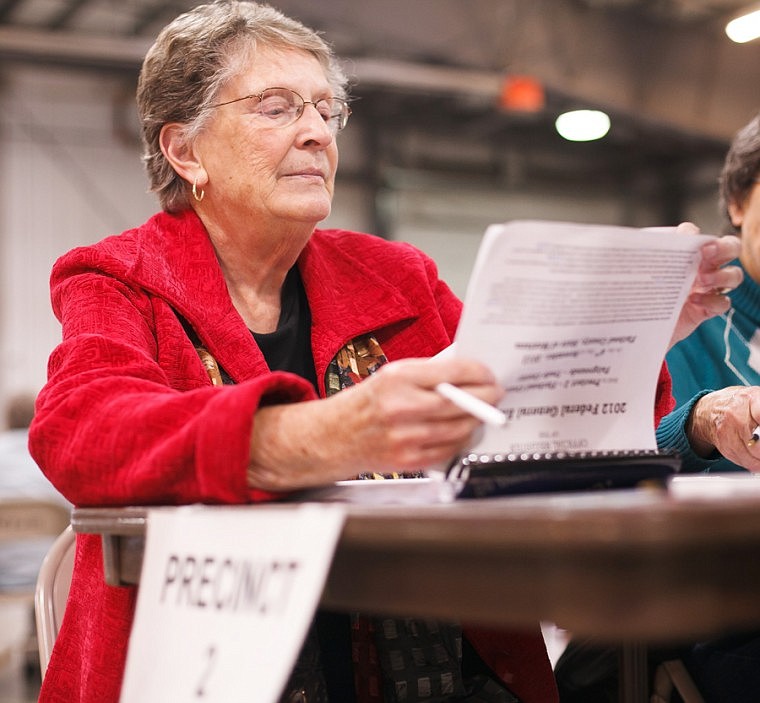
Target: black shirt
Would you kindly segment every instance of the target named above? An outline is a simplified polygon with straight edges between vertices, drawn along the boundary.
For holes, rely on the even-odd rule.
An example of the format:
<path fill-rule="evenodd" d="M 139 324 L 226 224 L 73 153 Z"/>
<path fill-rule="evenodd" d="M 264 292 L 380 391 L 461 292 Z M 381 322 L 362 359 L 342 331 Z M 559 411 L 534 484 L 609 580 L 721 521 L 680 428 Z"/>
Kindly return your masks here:
<path fill-rule="evenodd" d="M 261 350 L 270 369 L 292 372 L 310 381 L 316 390 L 317 382 L 311 345 L 311 313 L 299 271 L 294 266 L 287 274 L 282 290 L 280 315 L 276 331 L 269 333 L 253 333 L 254 338 Z"/>
<path fill-rule="evenodd" d="M 297 267 L 293 267 L 289 272 L 283 285 L 280 317 L 276 331 L 269 333 L 252 333 L 271 370 L 280 370 L 292 372 L 310 381 L 316 389 L 316 375 L 311 347 L 311 314 L 302 281 Z M 350 618 L 347 614 L 319 610 L 316 615 L 316 633 L 320 646 L 322 667 L 331 701 L 351 702 L 355 700 L 351 651 Z"/>

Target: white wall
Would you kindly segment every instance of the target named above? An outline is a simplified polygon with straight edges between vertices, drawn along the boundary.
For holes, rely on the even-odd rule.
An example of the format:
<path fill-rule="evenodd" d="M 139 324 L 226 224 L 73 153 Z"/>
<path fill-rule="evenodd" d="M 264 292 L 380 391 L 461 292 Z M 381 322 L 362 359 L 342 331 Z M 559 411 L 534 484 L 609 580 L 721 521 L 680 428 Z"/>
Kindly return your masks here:
<path fill-rule="evenodd" d="M 48 295 L 48 277 L 54 259 L 74 246 L 89 243 L 141 221 L 154 209 L 153 199 L 145 193 L 145 180 L 137 151 L 115 134 L 112 104 L 121 87 L 116 81 L 43 69 L 15 69 L 6 75 L 0 95 L 0 245 L 1 249 L 0 352 L 3 362 L 0 372 L 0 391 L 4 396 L 20 390 L 37 391 L 44 382 L 47 357 L 60 336 L 59 327 L 51 313 Z"/>
<path fill-rule="evenodd" d="M 464 295 L 481 236 L 489 224 L 519 219 L 555 220 L 620 225 L 630 224 L 629 205 L 620 200 L 598 197 L 592 192 L 522 192 L 476 191 L 453 187 L 448 189 L 429 191 L 406 190 L 388 195 L 386 207 L 393 211 L 393 238 L 411 242 L 434 258 L 438 264 L 440 274 L 460 297 Z M 710 194 L 706 199 L 689 204 L 686 219 L 696 222 L 704 232 L 717 232 L 719 225 L 714 195 Z M 667 224 L 659 221 L 656 212 L 640 206 L 637 212 L 636 226 L 651 226 Z"/>
<path fill-rule="evenodd" d="M 134 137 L 133 87 L 102 76 L 25 67 L 7 70 L 0 85 L 0 342 L 0 403 L 12 392 L 39 389 L 45 381 L 47 357 L 61 335 L 50 309 L 47 278 L 54 260 L 65 251 L 141 223 L 158 208 L 154 197 L 146 193 L 147 184 Z M 465 179 L 462 183 L 413 186 L 383 191 L 378 199 L 365 183 L 339 180 L 333 211 L 325 225 L 372 231 L 376 203 L 392 237 L 410 241 L 434 256 L 444 277 L 459 295 L 463 295 L 480 237 L 488 223 L 519 218 L 533 218 L 618 224 L 630 217 L 631 202 L 602 197 L 579 188 L 574 192 L 525 192 L 469 188 Z M 341 136 L 342 164 L 352 173 L 362 173 L 361 140 L 347 135 Z M 709 231 L 718 220 L 712 193 L 690 207 L 702 228 Z M 659 224 L 652 213 L 637 207 L 637 224 Z"/>

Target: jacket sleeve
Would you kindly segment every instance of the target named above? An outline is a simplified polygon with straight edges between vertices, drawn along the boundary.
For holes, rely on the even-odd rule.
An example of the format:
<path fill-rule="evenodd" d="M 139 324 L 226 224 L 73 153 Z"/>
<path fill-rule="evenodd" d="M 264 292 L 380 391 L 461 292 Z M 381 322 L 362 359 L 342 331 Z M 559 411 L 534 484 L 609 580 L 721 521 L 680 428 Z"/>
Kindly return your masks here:
<path fill-rule="evenodd" d="M 655 427 L 657 427 L 664 416 L 674 408 L 675 402 L 672 392 L 672 381 L 666 362 L 661 367 L 656 390 L 654 414 L 655 414 Z"/>
<path fill-rule="evenodd" d="M 682 471 L 695 472 L 710 471 L 722 457 L 716 450 L 712 458 L 702 458 L 693 451 L 686 432 L 686 425 L 693 406 L 701 397 L 713 391 L 705 388 L 687 402 L 677 407 L 663 418 L 657 427 L 656 434 L 658 448 L 662 451 L 677 452 L 681 458 L 682 464 Z"/>
<path fill-rule="evenodd" d="M 30 451 L 45 474 L 64 496 L 76 505 L 175 504 L 195 502 L 242 503 L 268 496 L 246 488 L 246 470 L 253 416 L 261 403 L 314 398 L 314 391 L 305 380 L 286 373 L 266 373 L 234 386 L 214 387 L 209 382 L 196 353 L 171 308 L 162 301 L 130 288 L 111 277 L 90 272 L 68 278 L 56 293 L 56 311 L 63 324 L 63 340 L 50 357 L 47 383 L 38 397 L 36 416 L 30 429 Z"/>

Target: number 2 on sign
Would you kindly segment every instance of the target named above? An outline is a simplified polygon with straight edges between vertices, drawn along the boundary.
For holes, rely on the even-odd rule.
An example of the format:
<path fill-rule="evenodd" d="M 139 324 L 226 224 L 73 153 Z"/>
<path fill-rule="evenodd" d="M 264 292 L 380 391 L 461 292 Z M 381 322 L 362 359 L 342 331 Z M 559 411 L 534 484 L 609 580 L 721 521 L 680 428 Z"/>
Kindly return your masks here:
<path fill-rule="evenodd" d="M 206 684 L 212 672 L 215 663 L 217 651 L 215 645 L 212 645 L 207 648 L 207 661 L 202 673 L 196 689 L 196 698 L 203 698 L 206 693 Z"/>

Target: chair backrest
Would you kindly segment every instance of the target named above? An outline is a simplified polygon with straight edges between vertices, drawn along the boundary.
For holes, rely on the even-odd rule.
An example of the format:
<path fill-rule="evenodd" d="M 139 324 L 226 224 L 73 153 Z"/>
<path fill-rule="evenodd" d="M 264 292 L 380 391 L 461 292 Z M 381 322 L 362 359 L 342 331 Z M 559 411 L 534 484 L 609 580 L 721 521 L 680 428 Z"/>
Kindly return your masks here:
<path fill-rule="evenodd" d="M 35 592 L 35 613 L 41 673 L 44 677 L 53 647 L 60 628 L 67 602 L 73 569 L 75 550 L 75 535 L 70 525 L 57 538 L 48 552 L 40 569 Z"/>

